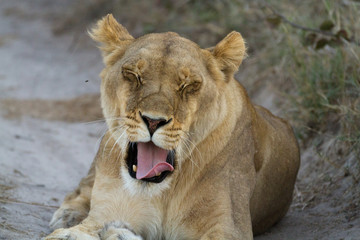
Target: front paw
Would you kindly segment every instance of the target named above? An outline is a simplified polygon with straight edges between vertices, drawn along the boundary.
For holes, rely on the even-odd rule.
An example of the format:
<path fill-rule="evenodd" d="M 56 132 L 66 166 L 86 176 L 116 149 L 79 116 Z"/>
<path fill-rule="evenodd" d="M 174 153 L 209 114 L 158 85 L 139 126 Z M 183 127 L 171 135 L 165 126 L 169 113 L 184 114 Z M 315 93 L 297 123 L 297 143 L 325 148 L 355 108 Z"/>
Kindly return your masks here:
<path fill-rule="evenodd" d="M 61 229 L 58 229 L 48 236 L 42 239 L 43 240 L 76 240 L 77 236 L 71 233 L 68 229 L 64 229 L 60 228 Z"/>
<path fill-rule="evenodd" d="M 51 220 L 49 225 L 51 229 L 56 230 L 54 229 L 64 228 L 68 228 L 74 226 L 78 224 L 84 219 L 87 217 L 87 213 L 79 211 L 75 209 L 69 208 L 60 207 L 54 214 Z"/>
<path fill-rule="evenodd" d="M 91 235 L 85 233 L 78 230 L 72 229 L 65 229 L 62 228 L 55 230 L 53 233 L 43 239 L 44 240 L 99 240 L 99 238 L 91 236 Z"/>
<path fill-rule="evenodd" d="M 135 233 L 128 224 L 124 223 L 120 221 L 115 221 L 113 222 L 107 223 L 100 233 L 99 235 L 101 239 L 102 240 L 142 240 L 142 237 L 135 234 Z"/>

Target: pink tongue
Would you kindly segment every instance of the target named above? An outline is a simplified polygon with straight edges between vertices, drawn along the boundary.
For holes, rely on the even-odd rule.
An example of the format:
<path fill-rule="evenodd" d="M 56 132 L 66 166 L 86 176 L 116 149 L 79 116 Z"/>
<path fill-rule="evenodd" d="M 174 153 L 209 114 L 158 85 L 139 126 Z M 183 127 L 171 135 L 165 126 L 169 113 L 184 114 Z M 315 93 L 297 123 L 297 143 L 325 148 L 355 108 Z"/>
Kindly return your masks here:
<path fill-rule="evenodd" d="M 166 162 L 167 154 L 168 156 L 168 151 L 160 148 L 155 145 L 151 142 L 142 143 L 144 142 L 139 142 L 137 145 L 138 152 L 137 157 L 137 168 L 136 177 L 137 179 L 150 178 L 160 174 L 165 171 L 173 171 L 174 169 L 172 165 Z"/>

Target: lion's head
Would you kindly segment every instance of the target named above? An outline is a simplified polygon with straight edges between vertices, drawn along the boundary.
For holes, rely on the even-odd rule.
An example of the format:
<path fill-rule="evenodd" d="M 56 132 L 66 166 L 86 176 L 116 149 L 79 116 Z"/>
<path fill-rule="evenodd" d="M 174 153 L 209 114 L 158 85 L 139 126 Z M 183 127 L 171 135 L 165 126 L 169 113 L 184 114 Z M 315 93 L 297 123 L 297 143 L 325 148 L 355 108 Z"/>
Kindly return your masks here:
<path fill-rule="evenodd" d="M 165 189 L 171 180 L 172 173 L 181 169 L 181 165 L 188 159 L 198 143 L 208 136 L 227 115 L 227 107 L 223 96 L 227 93 L 224 89 L 228 81 L 234 81 L 233 75 L 241 63 L 245 53 L 244 41 L 239 33 L 232 32 L 213 48 L 203 49 L 191 41 L 171 32 L 155 34 L 150 34 L 134 39 L 123 26 L 116 22 L 112 15 L 108 15 L 98 22 L 96 26 L 90 33 L 91 37 L 96 41 L 101 43 L 100 48 L 103 54 L 105 67 L 101 74 L 102 81 L 101 92 L 102 108 L 110 131 L 114 140 L 126 157 L 126 163 L 122 164 L 121 171 L 122 176 L 132 189 L 136 186 L 155 186 Z"/>

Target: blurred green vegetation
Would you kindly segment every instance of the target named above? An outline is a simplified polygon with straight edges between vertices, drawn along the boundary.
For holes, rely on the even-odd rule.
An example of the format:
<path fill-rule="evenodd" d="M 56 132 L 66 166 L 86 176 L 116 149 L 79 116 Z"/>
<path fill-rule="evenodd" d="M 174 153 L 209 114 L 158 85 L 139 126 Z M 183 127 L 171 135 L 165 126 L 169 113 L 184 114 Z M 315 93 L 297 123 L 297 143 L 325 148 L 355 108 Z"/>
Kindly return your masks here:
<path fill-rule="evenodd" d="M 284 48 L 283 56 L 286 60 L 283 66 L 283 72 L 292 83 L 286 95 L 292 108 L 292 120 L 298 138 L 306 146 L 321 144 L 331 139 L 335 139 L 330 151 L 321 154 L 333 159 L 337 159 L 336 165 L 344 167 L 351 165 L 351 172 L 356 184 L 359 184 L 360 164 L 360 44 L 359 40 L 360 26 L 360 3 L 353 1 L 337 1 L 326 0 L 317 2 L 317 8 L 323 11 L 312 12 L 310 16 L 304 15 L 295 16 L 296 22 L 312 22 L 308 25 L 302 24 L 318 31 L 306 30 L 284 23 L 278 26 L 277 34 L 283 34 L 282 48 Z M 346 161 L 352 153 L 358 161 L 350 164 Z"/>

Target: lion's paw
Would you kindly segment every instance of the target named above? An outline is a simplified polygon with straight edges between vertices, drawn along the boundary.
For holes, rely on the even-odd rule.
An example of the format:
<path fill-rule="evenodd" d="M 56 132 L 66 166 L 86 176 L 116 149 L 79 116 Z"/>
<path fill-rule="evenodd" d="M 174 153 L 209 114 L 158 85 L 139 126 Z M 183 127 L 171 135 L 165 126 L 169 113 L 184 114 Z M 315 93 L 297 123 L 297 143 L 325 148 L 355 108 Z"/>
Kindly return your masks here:
<path fill-rule="evenodd" d="M 43 239 L 44 240 L 99 240 L 99 238 L 97 238 L 85 233 L 78 230 L 70 229 L 65 229 L 62 228 L 55 230 L 53 233 Z"/>
<path fill-rule="evenodd" d="M 141 236 L 136 235 L 129 225 L 120 221 L 115 221 L 113 222 L 107 223 L 100 233 L 99 235 L 101 239 L 102 240 L 142 240 Z"/>
<path fill-rule="evenodd" d="M 56 230 L 54 229 L 64 228 L 68 228 L 74 226 L 78 224 L 84 219 L 87 217 L 87 213 L 81 212 L 77 210 L 69 208 L 66 208 L 60 207 L 54 214 L 51 220 L 49 225 L 51 229 Z"/>

